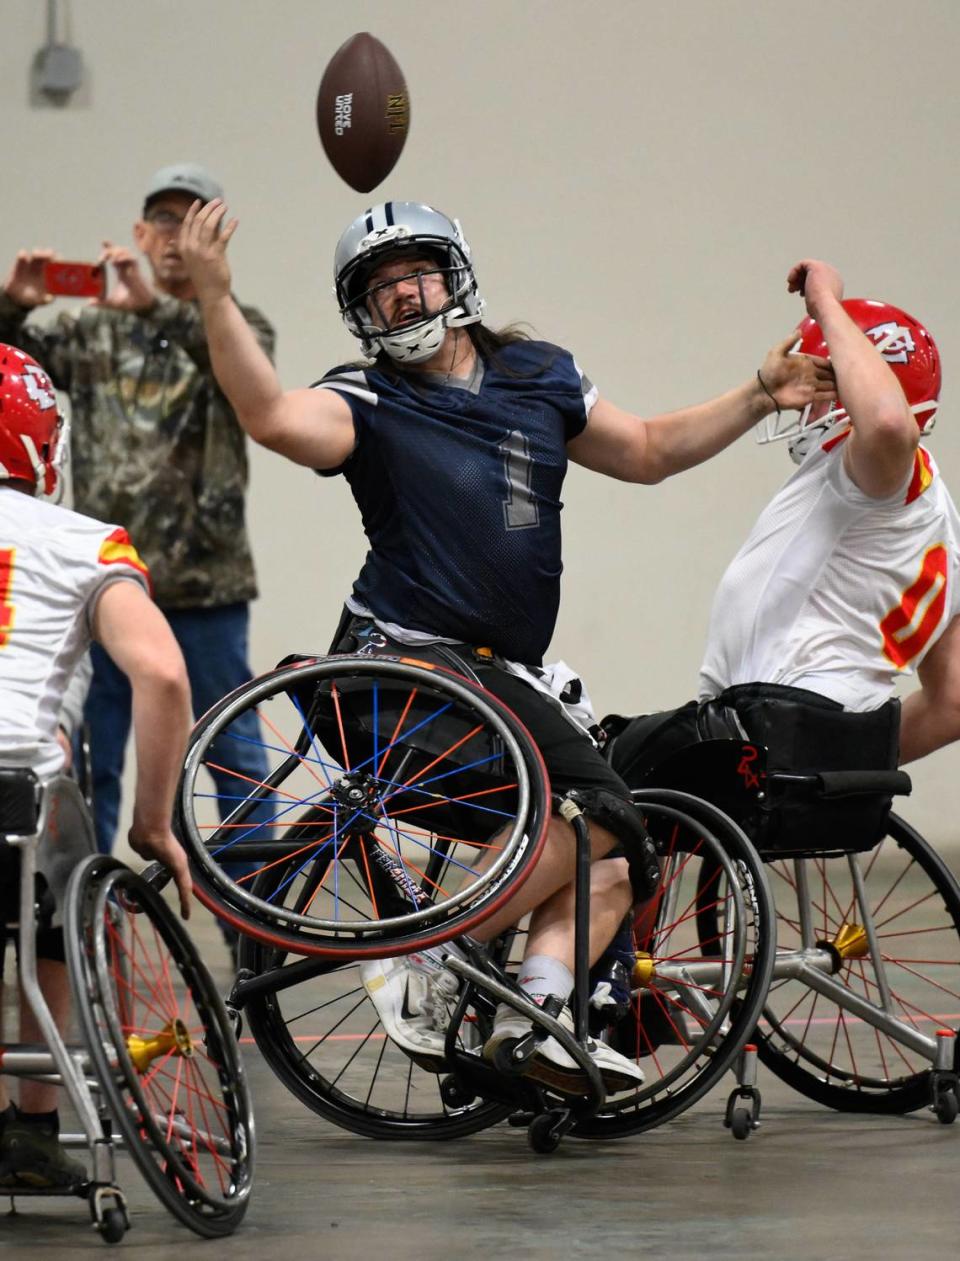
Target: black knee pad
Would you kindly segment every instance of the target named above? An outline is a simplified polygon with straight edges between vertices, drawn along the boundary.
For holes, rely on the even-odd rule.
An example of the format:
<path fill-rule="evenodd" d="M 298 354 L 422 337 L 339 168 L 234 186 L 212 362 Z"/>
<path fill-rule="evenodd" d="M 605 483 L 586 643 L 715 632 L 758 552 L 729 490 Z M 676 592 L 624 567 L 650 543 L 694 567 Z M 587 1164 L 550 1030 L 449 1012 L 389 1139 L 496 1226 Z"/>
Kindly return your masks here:
<path fill-rule="evenodd" d="M 631 884 L 637 901 L 646 901 L 655 893 L 660 881 L 660 867 L 655 846 L 645 827 L 639 810 L 630 802 L 603 788 L 575 790 L 567 795 L 576 801 L 587 816 L 606 828 L 620 840 L 628 863 Z"/>

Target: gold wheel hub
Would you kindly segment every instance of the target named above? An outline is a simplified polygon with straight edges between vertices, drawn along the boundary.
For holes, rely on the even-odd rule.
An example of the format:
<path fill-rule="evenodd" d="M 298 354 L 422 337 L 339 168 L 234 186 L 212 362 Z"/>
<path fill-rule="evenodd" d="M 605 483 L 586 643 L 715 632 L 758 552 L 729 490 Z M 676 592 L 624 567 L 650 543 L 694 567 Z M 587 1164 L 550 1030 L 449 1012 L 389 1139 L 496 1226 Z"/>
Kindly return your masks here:
<path fill-rule="evenodd" d="M 631 975 L 632 986 L 636 988 L 649 988 L 656 975 L 655 961 L 650 953 L 637 951 Z"/>
<path fill-rule="evenodd" d="M 841 926 L 831 944 L 841 959 L 845 961 L 865 958 L 869 953 L 869 943 L 864 927 L 858 924 L 845 922 Z"/>
<path fill-rule="evenodd" d="M 191 1059 L 194 1052 L 193 1043 L 186 1025 L 180 1018 L 175 1018 L 159 1033 L 151 1037 L 141 1037 L 137 1035 L 129 1035 L 127 1039 L 127 1051 L 137 1071 L 141 1073 L 146 1072 L 153 1060 L 171 1054 Z"/>

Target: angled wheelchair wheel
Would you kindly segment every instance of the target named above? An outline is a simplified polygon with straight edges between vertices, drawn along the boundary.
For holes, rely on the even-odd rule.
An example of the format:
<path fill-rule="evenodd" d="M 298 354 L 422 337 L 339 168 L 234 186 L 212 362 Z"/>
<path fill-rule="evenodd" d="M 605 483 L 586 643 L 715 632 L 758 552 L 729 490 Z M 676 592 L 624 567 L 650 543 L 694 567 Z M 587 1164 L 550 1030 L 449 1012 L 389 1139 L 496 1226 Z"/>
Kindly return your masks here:
<path fill-rule="evenodd" d="M 86 860 L 71 876 L 65 907 L 65 941 L 76 1010 L 95 1076 L 131 1153 L 152 1190 L 176 1218 L 203 1237 L 231 1234 L 245 1214 L 253 1178 L 254 1130 L 249 1096 L 233 1033 L 217 991 L 189 936 L 157 893 L 129 869 L 111 858 L 99 855 Z"/>
<path fill-rule="evenodd" d="M 635 917 L 631 1010 L 603 1035 L 614 1048 L 638 1062 L 646 1077 L 642 1087 L 608 1099 L 599 1114 L 576 1124 L 573 1133 L 588 1138 L 616 1137 L 641 1132 L 676 1117 L 704 1095 L 725 1074 L 752 1031 L 760 1013 L 774 963 L 776 942 L 773 905 L 760 859 L 739 826 L 712 805 L 682 792 L 650 789 L 633 794 L 661 856 L 662 878 L 658 893 Z"/>
<path fill-rule="evenodd" d="M 775 1074 L 804 1095 L 835 1110 L 903 1114 L 931 1104 L 931 1077 L 938 1029 L 958 1030 L 960 1006 L 960 885 L 926 840 L 901 819 L 891 814 L 885 838 L 872 852 L 774 860 L 767 867 L 777 909 L 779 954 L 774 978 L 757 1035 L 759 1057 Z"/>
<path fill-rule="evenodd" d="M 189 851 L 198 896 L 224 920 L 276 950 L 342 959 L 382 956 L 423 948 L 468 931 L 508 900 L 529 874 L 545 842 L 550 813 L 548 782 L 540 755 L 524 728 L 503 704 L 480 687 L 448 670 L 406 659 L 342 655 L 302 661 L 260 677 L 224 699 L 199 722 L 189 748 L 179 795 L 179 830 Z M 258 716 L 269 771 L 261 783 L 235 775 L 235 789 L 225 795 L 214 788 L 204 768 L 225 769 L 221 751 L 232 741 L 249 740 L 249 715 Z M 281 869 L 285 879 L 258 884 L 259 876 Z"/>
<path fill-rule="evenodd" d="M 340 1127 L 376 1139 L 443 1140 L 467 1136 L 503 1120 L 510 1109 L 462 1090 L 451 1073 L 430 1071 L 412 1060 L 388 1038 L 360 980 L 360 961 L 293 957 L 252 938 L 241 939 L 239 969 L 254 973 L 261 990 L 246 1001 L 243 1009 L 250 1032 L 268 1065 L 288 1090 L 308 1108 Z M 481 1045 L 488 1031 L 482 1014 L 468 1010 L 457 1045 Z M 258 884 L 285 879 L 284 867 L 260 877 Z"/>

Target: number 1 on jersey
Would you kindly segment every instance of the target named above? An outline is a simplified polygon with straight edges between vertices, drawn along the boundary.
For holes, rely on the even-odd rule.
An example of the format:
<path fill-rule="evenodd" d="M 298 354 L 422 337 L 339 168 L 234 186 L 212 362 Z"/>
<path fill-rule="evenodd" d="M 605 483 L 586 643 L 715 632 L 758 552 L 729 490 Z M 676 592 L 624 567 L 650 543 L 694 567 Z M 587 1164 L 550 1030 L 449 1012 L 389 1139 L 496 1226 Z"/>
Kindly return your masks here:
<path fill-rule="evenodd" d="M 503 455 L 507 487 L 507 496 L 503 502 L 504 522 L 507 529 L 521 529 L 539 525 L 539 507 L 532 490 L 533 474 L 533 462 L 526 437 L 520 430 L 513 430 L 497 447 Z"/>
<path fill-rule="evenodd" d="M 14 609 L 11 599 L 11 592 L 16 550 L 12 548 L 0 548 L 0 649 L 7 645 L 14 621 Z"/>

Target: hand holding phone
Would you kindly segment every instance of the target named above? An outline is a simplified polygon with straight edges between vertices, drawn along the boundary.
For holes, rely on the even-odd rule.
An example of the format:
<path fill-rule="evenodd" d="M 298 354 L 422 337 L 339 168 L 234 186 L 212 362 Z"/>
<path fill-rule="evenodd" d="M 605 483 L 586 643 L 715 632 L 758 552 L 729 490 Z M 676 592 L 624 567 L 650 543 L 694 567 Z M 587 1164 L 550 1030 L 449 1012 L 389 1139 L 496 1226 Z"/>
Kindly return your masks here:
<path fill-rule="evenodd" d="M 101 299 L 105 296 L 106 288 L 105 270 L 102 265 L 80 262 L 70 262 L 58 260 L 47 260 L 44 265 L 44 285 L 47 293 L 53 295 Z"/>

